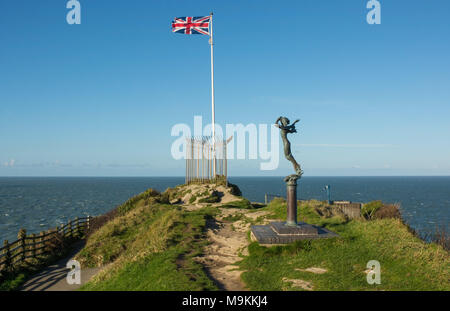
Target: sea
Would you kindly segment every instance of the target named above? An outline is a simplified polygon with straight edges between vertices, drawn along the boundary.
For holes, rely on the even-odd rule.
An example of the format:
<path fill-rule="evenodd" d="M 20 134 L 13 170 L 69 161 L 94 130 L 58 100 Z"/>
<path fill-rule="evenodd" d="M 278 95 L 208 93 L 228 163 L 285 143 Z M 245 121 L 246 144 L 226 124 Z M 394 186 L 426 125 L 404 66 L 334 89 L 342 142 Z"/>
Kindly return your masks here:
<path fill-rule="evenodd" d="M 0 240 L 16 241 L 19 229 L 24 228 L 29 233 L 35 233 L 52 228 L 77 217 L 100 215 L 118 206 L 129 198 L 150 188 L 162 191 L 168 188 L 184 183 L 184 177 L 0 177 Z M 433 232 L 439 227 L 449 230 L 450 216 L 450 176 L 444 177 L 302 177 L 298 184 L 298 199 L 309 199 L 327 200 L 326 185 L 330 186 L 332 200 L 346 200 L 354 202 L 367 202 L 375 200 L 391 203 L 400 203 L 402 217 L 411 227 L 420 232 Z M 239 186 L 244 196 L 253 202 L 264 202 L 266 193 L 270 200 L 274 196 L 286 196 L 286 187 L 282 177 L 233 177 L 228 180 Z"/>

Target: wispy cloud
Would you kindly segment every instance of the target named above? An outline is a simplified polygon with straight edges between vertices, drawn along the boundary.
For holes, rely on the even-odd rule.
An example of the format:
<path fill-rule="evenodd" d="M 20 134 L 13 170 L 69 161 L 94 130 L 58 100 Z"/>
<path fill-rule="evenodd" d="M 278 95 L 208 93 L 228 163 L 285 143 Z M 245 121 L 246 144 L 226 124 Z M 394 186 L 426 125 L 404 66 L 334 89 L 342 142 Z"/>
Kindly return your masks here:
<path fill-rule="evenodd" d="M 348 148 L 384 148 L 391 147 L 394 145 L 388 144 L 296 144 L 293 146 L 300 147 L 329 147 Z"/>
<path fill-rule="evenodd" d="M 12 160 L 4 163 L 4 166 L 12 167 L 13 166 L 19 168 L 28 168 L 33 167 L 31 168 L 42 167 L 52 167 L 67 166 L 67 164 L 63 164 L 58 160 L 52 162 L 44 161 L 28 163 L 19 162 L 21 163 L 15 163 L 15 160 Z"/>
<path fill-rule="evenodd" d="M 141 163 L 129 164 L 125 164 L 111 163 L 107 165 L 107 167 L 116 168 L 122 168 L 120 167 L 127 168 L 141 168 L 150 167 L 152 166 L 148 163 Z"/>
<path fill-rule="evenodd" d="M 3 165 L 6 167 L 14 167 L 16 161 L 14 160 L 16 159 L 10 159 L 10 160 L 6 162 L 5 161 Z"/>
<path fill-rule="evenodd" d="M 58 160 L 50 162 L 48 161 L 43 161 L 31 164 L 32 167 L 56 167 L 61 166 L 61 162 Z M 27 166 L 29 166 L 28 164 Z"/>

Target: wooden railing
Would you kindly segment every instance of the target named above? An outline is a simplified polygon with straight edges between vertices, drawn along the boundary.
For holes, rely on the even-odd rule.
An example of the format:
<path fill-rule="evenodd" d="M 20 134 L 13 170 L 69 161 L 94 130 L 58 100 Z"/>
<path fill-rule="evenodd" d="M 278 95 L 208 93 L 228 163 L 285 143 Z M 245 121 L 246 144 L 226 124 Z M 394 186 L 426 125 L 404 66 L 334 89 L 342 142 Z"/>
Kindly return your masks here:
<path fill-rule="evenodd" d="M 0 272 L 3 270 L 11 270 L 30 259 L 34 259 L 39 260 L 39 258 L 52 252 L 58 247 L 58 243 L 81 239 L 89 228 L 92 217 L 88 216 L 87 217 L 79 218 L 70 221 L 66 224 L 56 228 L 47 231 L 43 231 L 38 235 L 34 234 L 28 235 L 27 234 L 25 229 L 21 229 L 18 234 L 18 240 L 10 243 L 6 239 L 0 249 Z"/>

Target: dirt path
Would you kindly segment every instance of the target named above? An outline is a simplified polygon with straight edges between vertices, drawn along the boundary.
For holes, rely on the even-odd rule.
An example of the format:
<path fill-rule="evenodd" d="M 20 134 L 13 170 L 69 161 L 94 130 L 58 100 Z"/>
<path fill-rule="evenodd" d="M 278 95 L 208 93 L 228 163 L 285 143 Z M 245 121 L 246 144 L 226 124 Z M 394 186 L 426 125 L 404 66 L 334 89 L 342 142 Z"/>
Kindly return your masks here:
<path fill-rule="evenodd" d="M 239 291 L 246 290 L 245 286 L 240 277 L 242 273 L 235 264 L 242 259 L 240 255 L 247 255 L 248 251 L 247 247 L 249 243 L 247 236 L 247 232 L 251 225 L 241 220 L 234 221 L 226 220 L 227 216 L 243 215 L 251 218 L 262 215 L 256 213 L 246 214 L 245 210 L 229 208 L 224 209 L 220 208 L 221 214 L 207 222 L 207 236 L 211 244 L 206 247 L 204 252 L 204 256 L 197 258 L 197 261 L 204 265 L 209 275 L 215 282 L 221 290 L 232 291 Z"/>
<path fill-rule="evenodd" d="M 207 236 L 211 243 L 205 249 L 204 256 L 197 258 L 198 262 L 204 265 L 210 276 L 215 282 L 221 290 L 236 291 L 245 290 L 244 285 L 240 278 L 242 272 L 237 270 L 238 267 L 233 264 L 240 260 L 239 253 L 242 251 L 246 251 L 247 241 L 245 233 L 234 231 L 231 222 L 219 220 L 221 216 L 216 219 L 212 219 L 207 222 Z"/>
<path fill-rule="evenodd" d="M 99 272 L 101 268 L 86 268 L 81 270 L 81 284 L 77 284 L 69 285 L 66 279 L 67 275 L 70 270 L 66 267 L 67 262 L 73 258 L 84 246 L 84 242 L 80 242 L 75 245 L 70 253 L 67 257 L 60 260 L 54 264 L 47 267 L 24 283 L 20 290 L 25 291 L 74 291 L 91 279 L 93 276 Z"/>

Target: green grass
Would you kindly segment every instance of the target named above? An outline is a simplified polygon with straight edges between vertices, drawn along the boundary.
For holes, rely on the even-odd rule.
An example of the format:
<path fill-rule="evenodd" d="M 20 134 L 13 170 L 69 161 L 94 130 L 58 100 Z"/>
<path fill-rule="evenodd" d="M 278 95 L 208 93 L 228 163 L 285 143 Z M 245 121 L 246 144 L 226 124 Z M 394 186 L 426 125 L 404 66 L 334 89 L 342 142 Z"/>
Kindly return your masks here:
<path fill-rule="evenodd" d="M 23 272 L 20 273 L 10 277 L 5 278 L 0 284 L 0 291 L 8 291 L 17 290 L 25 281 L 28 274 Z"/>
<path fill-rule="evenodd" d="M 233 222 L 241 220 L 245 220 L 246 219 L 244 215 L 240 214 L 235 214 L 233 215 L 229 215 L 225 217 L 222 218 L 223 221 Z"/>
<path fill-rule="evenodd" d="M 220 201 L 220 199 L 219 192 L 215 191 L 212 191 L 211 194 L 209 194 L 209 192 L 201 196 L 208 195 L 210 195 L 205 197 L 200 199 L 198 202 L 201 203 L 216 203 Z"/>
<path fill-rule="evenodd" d="M 191 204 L 195 202 L 197 198 L 197 195 L 192 195 L 189 200 L 190 205 Z"/>
<path fill-rule="evenodd" d="M 283 281 L 283 278 L 304 280 L 312 283 L 315 290 L 450 290 L 450 266 L 449 253 L 437 244 L 427 244 L 410 233 L 405 225 L 398 219 L 385 219 L 370 221 L 348 221 L 340 217 L 322 218 L 314 212 L 313 206 L 321 203 L 316 201 L 299 206 L 299 218 L 303 221 L 324 226 L 340 235 L 338 238 L 297 242 L 286 246 L 263 247 L 254 242 L 249 245 L 249 255 L 240 262 L 240 268 L 246 271 L 242 275 L 243 280 L 251 290 L 300 290 Z M 366 265 L 369 260 L 378 260 L 381 265 L 381 285 L 369 285 L 366 280 Z M 266 209 L 271 212 L 271 217 L 276 216 L 282 218 L 286 217 L 286 206 L 282 200 L 275 200 Z M 329 270 L 325 274 L 319 274 L 297 270 L 309 267 L 319 267 Z"/>
<path fill-rule="evenodd" d="M 248 209 L 252 209 L 254 208 L 249 200 L 242 198 L 241 200 L 235 201 L 234 201 L 221 205 L 222 208 L 233 208 Z"/>
<path fill-rule="evenodd" d="M 77 258 L 85 266 L 113 263 L 82 287 L 81 290 L 107 291 L 112 290 L 147 290 L 151 291 L 168 290 L 216 290 L 214 283 L 208 278 L 203 269 L 193 258 L 200 255 L 207 242 L 204 233 L 206 219 L 213 216 L 217 212 L 216 208 L 206 207 L 194 212 L 188 212 L 170 205 L 156 204 L 135 209 L 131 212 L 108 223 L 92 236 L 84 249 Z"/>
<path fill-rule="evenodd" d="M 161 195 L 161 193 L 151 188 L 136 196 L 131 198 L 117 208 L 118 213 L 123 215 L 124 214 L 133 209 L 136 207 L 151 203 L 168 203 L 168 196 L 166 197 Z"/>

